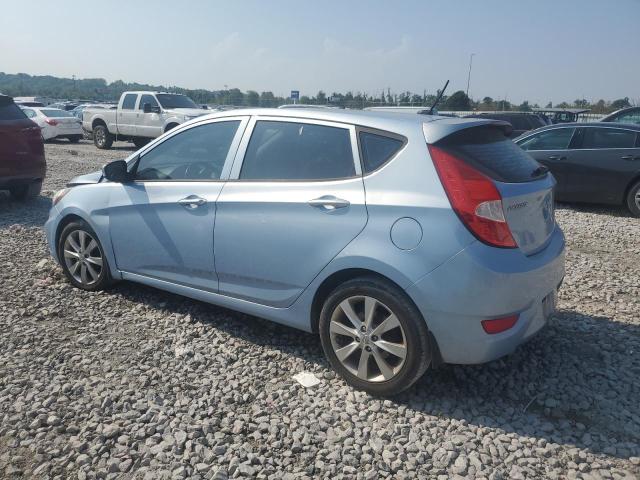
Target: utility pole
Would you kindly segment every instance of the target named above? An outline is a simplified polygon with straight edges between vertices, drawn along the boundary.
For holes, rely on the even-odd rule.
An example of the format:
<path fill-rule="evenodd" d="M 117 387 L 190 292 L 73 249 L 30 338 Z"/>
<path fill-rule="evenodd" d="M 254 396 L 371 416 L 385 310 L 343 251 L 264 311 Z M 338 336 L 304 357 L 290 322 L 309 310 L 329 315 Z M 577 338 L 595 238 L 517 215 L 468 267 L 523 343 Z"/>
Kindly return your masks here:
<path fill-rule="evenodd" d="M 471 77 L 472 64 L 473 58 L 475 54 L 476 53 L 471 53 L 470 56 L 470 60 L 468 74 L 468 79 L 466 92 L 467 98 L 469 94 L 470 79 Z"/>

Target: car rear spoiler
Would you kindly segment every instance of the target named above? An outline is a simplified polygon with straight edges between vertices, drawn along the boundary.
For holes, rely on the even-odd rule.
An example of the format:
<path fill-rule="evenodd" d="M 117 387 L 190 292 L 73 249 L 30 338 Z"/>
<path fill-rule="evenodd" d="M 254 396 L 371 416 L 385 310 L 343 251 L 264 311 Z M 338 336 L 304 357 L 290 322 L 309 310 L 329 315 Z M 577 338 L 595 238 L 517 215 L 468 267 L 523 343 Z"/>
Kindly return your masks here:
<path fill-rule="evenodd" d="M 463 119 L 447 117 L 437 118 L 423 124 L 423 129 L 426 140 L 430 144 L 435 143 L 452 134 L 465 129 L 491 125 L 502 129 L 506 137 L 509 137 L 513 129 L 512 125 L 506 121 L 487 119 Z"/>

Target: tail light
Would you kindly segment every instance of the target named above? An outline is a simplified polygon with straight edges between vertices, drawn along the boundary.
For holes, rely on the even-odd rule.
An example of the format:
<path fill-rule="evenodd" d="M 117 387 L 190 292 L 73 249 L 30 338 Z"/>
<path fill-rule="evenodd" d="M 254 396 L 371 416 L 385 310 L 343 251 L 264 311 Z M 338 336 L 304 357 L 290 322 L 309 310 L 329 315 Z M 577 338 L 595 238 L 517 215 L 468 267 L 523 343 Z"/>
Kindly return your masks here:
<path fill-rule="evenodd" d="M 481 321 L 482 326 L 484 330 L 487 334 L 495 334 L 503 332 L 513 327 L 518 319 L 518 315 L 514 315 L 506 317 Z"/>
<path fill-rule="evenodd" d="M 504 248 L 517 248 L 516 243 L 505 219 L 502 203 L 502 198 L 493 181 L 480 172 L 452 154 L 436 146 L 429 145 L 429 150 L 439 176 L 453 209 L 468 229 L 480 240 L 489 245 Z"/>
<path fill-rule="evenodd" d="M 48 118 L 46 118 L 44 122 L 51 126 L 55 126 L 58 125 L 59 122 L 54 119 Z"/>

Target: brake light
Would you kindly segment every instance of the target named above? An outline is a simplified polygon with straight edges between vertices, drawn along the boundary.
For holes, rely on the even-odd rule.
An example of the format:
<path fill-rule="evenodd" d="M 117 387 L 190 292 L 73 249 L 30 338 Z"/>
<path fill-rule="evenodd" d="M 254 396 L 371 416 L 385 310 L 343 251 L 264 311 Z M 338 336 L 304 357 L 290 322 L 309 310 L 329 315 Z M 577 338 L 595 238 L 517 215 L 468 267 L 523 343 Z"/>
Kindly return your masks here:
<path fill-rule="evenodd" d="M 54 120 L 56 119 L 46 118 L 45 121 L 48 125 L 54 126 L 58 125 L 58 121 Z"/>
<path fill-rule="evenodd" d="M 502 203 L 502 198 L 493 181 L 480 172 L 452 154 L 436 146 L 429 145 L 429 151 L 445 191 L 454 210 L 468 229 L 480 240 L 492 246 L 507 248 L 517 248 L 516 243 L 505 219 Z"/>
<path fill-rule="evenodd" d="M 487 334 L 495 334 L 503 332 L 513 327 L 518 319 L 518 315 L 514 315 L 506 317 L 481 321 L 482 326 L 484 330 Z"/>

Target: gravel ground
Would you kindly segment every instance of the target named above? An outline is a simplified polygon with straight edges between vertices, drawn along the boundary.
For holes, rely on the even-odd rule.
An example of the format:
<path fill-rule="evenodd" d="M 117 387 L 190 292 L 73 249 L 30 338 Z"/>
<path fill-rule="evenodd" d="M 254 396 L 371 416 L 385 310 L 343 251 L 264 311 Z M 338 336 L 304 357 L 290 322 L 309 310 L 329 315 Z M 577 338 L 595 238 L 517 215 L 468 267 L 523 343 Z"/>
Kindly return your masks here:
<path fill-rule="evenodd" d="M 51 195 L 73 176 L 94 170 L 110 159 L 125 157 L 131 149 L 100 151 L 87 141 L 75 146 L 63 142 L 46 145 L 49 170 L 42 197 L 24 206 L 0 194 L 0 478 L 27 478 L 345 478 L 639 478 L 640 469 L 640 222 L 619 209 L 561 205 L 556 215 L 568 238 L 567 275 L 560 295 L 559 312 L 545 330 L 511 356 L 482 366 L 446 366 L 428 373 L 414 388 L 393 400 L 380 400 L 349 388 L 328 368 L 317 337 L 241 314 L 133 284 L 122 283 L 105 293 L 88 293 L 70 287 L 48 255 L 42 226 L 47 216 Z M 292 380 L 293 373 L 312 371 L 322 380 L 318 386 L 306 389 Z"/>

